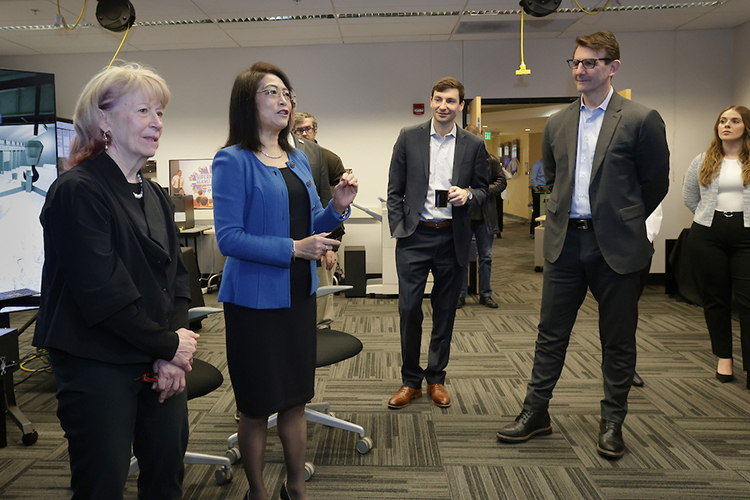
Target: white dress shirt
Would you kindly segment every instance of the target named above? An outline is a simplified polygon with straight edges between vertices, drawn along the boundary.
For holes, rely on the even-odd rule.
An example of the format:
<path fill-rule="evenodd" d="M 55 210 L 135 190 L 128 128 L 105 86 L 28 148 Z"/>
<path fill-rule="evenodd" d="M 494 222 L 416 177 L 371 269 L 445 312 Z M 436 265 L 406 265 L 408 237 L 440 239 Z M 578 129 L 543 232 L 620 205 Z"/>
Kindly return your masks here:
<path fill-rule="evenodd" d="M 583 96 L 581 100 L 581 105 L 578 129 L 576 168 L 574 180 L 574 186 L 570 217 L 574 219 L 591 218 L 591 212 L 589 194 L 589 188 L 591 180 L 592 165 L 599 133 L 602 125 L 605 113 L 614 91 L 612 86 L 607 96 L 597 108 L 592 109 L 583 104 Z"/>
<path fill-rule="evenodd" d="M 449 190 L 452 185 L 452 174 L 454 161 L 457 125 L 454 123 L 452 130 L 443 138 L 435 130 L 433 121 L 431 120 L 430 151 L 429 182 L 426 201 L 421 216 L 421 220 L 438 221 L 452 219 L 452 205 L 448 204 L 447 207 L 437 207 L 435 203 L 435 190 Z"/>

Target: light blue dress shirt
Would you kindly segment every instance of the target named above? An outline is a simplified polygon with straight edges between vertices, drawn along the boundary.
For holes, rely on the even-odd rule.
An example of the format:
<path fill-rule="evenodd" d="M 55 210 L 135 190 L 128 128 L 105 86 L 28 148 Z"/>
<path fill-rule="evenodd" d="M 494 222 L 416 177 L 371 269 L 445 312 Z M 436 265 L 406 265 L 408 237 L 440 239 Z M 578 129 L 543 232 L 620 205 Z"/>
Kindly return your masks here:
<path fill-rule="evenodd" d="M 571 219 L 591 218 L 589 191 L 593 161 L 598 137 L 606 110 L 613 94 L 614 90 L 610 88 L 609 94 L 597 108 L 592 109 L 583 104 L 583 97 L 581 103 L 578 130 L 576 165 L 573 194 L 570 216 Z"/>
<path fill-rule="evenodd" d="M 443 138 L 435 131 L 434 122 L 431 123 L 429 181 L 427 195 L 421 216 L 421 220 L 440 221 L 452 219 L 452 205 L 450 204 L 446 207 L 437 207 L 435 203 L 435 190 L 449 190 L 452 185 L 452 177 L 456 140 L 457 126 L 454 122 L 452 130 Z"/>

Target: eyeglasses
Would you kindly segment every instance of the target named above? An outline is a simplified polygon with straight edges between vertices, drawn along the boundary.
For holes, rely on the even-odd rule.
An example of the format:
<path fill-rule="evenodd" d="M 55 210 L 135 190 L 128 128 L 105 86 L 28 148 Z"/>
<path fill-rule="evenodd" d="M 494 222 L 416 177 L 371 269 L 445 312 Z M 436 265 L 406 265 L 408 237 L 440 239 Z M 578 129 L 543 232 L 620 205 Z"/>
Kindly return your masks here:
<path fill-rule="evenodd" d="M 582 63 L 585 69 L 593 69 L 596 65 L 597 61 L 603 61 L 604 64 L 608 64 L 614 60 L 611 58 L 592 58 L 590 59 L 585 59 L 581 60 L 575 59 L 568 59 L 567 62 L 571 69 L 577 69 L 580 64 Z"/>
<path fill-rule="evenodd" d="M 316 129 L 313 127 L 307 126 L 309 127 L 300 127 L 295 129 L 295 133 L 300 134 L 306 134 Z"/>
<path fill-rule="evenodd" d="M 274 85 L 268 85 L 263 89 L 256 93 L 259 94 L 265 94 L 270 97 L 275 98 L 280 95 L 286 100 L 292 104 L 296 106 L 296 95 L 293 91 L 286 89 L 280 89 Z"/>

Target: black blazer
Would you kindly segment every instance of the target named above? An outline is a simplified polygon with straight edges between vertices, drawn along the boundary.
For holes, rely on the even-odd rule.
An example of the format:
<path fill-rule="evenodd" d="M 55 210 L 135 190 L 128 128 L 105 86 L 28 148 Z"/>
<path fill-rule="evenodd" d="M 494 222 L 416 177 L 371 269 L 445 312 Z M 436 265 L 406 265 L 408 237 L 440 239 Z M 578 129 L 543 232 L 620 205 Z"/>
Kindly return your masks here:
<path fill-rule="evenodd" d="M 391 237 L 402 238 L 410 236 L 415 231 L 425 204 L 429 184 L 431 120 L 422 124 L 402 129 L 394 147 L 389 173 L 387 205 Z M 473 198 L 466 205 L 452 208 L 454 243 L 456 255 L 459 265 L 467 265 L 471 236 L 470 208 L 483 205 L 488 195 L 487 154 L 484 142 L 480 138 L 457 126 L 454 162 L 452 176 L 452 185 L 471 190 Z"/>
<path fill-rule="evenodd" d="M 189 277 L 181 255 L 178 231 L 174 223 L 171 203 L 158 185 L 144 179 L 143 208 L 117 165 L 107 154 L 103 153 L 62 174 L 49 190 L 40 218 L 44 231 L 45 256 L 40 310 L 33 342 L 36 347 L 58 349 L 76 356 L 119 364 L 145 362 L 173 357 L 179 344 L 175 329 L 187 326 L 187 304 L 190 298 Z"/>
<path fill-rule="evenodd" d="M 614 93 L 606 110 L 594 153 L 589 191 L 594 232 L 604 259 L 613 270 L 621 274 L 639 271 L 646 267 L 654 250 L 646 235 L 645 220 L 664 198 L 668 190 L 669 156 L 664 123 L 659 113 Z M 544 246 L 544 259 L 554 263 L 561 253 L 567 232 L 571 208 L 577 151 L 577 137 L 581 100 L 578 99 L 567 108 L 550 117 L 544 129 L 542 144 L 543 162 L 546 180 L 552 191 L 546 210 Z"/>

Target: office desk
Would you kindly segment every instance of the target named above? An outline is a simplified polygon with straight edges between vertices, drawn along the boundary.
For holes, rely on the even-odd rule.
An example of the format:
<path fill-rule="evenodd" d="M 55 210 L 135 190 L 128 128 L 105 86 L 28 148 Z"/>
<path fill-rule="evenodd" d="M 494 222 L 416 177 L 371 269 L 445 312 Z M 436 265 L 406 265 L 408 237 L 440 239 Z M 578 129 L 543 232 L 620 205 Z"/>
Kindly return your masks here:
<path fill-rule="evenodd" d="M 6 369 L 6 373 L 0 376 L 0 396 L 0 401 L 3 405 L 8 404 L 4 408 L 22 431 L 23 435 L 22 439 L 24 444 L 28 446 L 35 443 L 39 437 L 31 423 L 18 407 L 16 399 L 13 378 L 13 372 L 17 370 L 20 358 L 18 348 L 18 332 L 14 329 L 10 329 L 10 317 L 8 312 L 2 312 L 3 308 L 12 307 L 38 307 L 40 303 L 40 295 L 33 295 L 0 300 L 0 357 L 5 356 L 6 364 L 10 365 L 12 361 L 16 366 Z M 7 443 L 4 412 L 3 413 L 0 428 L 0 447 L 5 447 Z"/>

